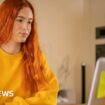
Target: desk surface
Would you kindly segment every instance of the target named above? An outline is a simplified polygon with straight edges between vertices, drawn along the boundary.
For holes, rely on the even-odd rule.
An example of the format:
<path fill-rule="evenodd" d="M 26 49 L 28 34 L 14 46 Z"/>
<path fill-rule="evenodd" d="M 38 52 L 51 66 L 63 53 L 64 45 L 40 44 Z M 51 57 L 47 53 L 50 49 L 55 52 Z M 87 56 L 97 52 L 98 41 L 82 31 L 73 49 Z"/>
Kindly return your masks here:
<path fill-rule="evenodd" d="M 85 104 L 57 104 L 60 105 L 87 105 Z"/>
<path fill-rule="evenodd" d="M 99 98 L 101 99 L 97 99 L 94 101 L 94 105 L 105 105 L 105 98 Z M 70 104 L 64 103 L 66 104 L 63 103 L 61 104 L 57 104 L 60 105 L 88 105 L 86 104 Z"/>

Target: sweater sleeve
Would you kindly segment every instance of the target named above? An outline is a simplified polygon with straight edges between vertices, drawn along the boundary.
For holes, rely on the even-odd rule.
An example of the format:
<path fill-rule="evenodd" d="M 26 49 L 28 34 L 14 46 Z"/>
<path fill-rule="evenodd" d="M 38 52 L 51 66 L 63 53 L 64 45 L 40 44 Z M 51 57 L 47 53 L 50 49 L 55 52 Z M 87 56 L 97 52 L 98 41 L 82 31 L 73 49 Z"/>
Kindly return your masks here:
<path fill-rule="evenodd" d="M 25 98 L 25 99 L 19 96 L 15 96 L 12 102 L 8 102 L 4 104 L 7 105 L 57 105 L 57 101 L 58 87 L 58 82 L 55 75 L 54 74 L 49 67 L 45 57 L 44 54 L 42 55 L 43 59 L 44 67 L 46 71 L 45 72 L 46 75 L 45 75 L 47 78 L 51 88 L 48 89 L 47 87 L 47 90 L 45 86 L 42 87 L 44 88 L 40 90 L 32 97 Z"/>

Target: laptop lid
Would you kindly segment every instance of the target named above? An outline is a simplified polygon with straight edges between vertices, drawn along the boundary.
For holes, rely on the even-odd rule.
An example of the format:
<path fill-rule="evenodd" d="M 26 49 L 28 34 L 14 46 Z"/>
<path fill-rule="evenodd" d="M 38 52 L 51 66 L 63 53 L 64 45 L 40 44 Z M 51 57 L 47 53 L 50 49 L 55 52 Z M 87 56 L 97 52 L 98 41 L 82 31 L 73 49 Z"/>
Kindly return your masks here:
<path fill-rule="evenodd" d="M 88 103 L 88 105 L 105 105 L 105 97 L 103 98 L 97 98 L 98 87 L 99 85 L 100 76 L 103 71 L 105 71 L 105 58 L 103 57 L 104 58 L 99 58 L 96 63 L 95 71 L 94 72 L 93 79 L 90 92 Z"/>

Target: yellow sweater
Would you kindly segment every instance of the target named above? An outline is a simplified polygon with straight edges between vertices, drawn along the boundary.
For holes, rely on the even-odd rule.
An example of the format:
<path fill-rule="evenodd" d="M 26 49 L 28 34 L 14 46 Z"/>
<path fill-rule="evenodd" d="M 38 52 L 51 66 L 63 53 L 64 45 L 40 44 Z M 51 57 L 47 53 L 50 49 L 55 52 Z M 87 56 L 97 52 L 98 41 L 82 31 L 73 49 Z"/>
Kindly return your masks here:
<path fill-rule="evenodd" d="M 57 80 L 55 76 L 51 70 L 50 69 L 47 63 L 44 55 L 43 54 L 42 59 L 45 69 L 46 67 L 46 71 L 45 72 L 51 86 L 51 89 L 46 89 L 46 87 L 42 85 L 42 87 L 34 96 L 30 96 L 29 91 L 24 90 L 21 86 L 22 80 L 22 62 L 21 64 L 22 56 L 22 52 L 20 52 L 16 54 L 9 54 L 4 51 L 1 48 L 0 50 L 0 105 L 56 105 L 57 101 L 58 84 Z"/>

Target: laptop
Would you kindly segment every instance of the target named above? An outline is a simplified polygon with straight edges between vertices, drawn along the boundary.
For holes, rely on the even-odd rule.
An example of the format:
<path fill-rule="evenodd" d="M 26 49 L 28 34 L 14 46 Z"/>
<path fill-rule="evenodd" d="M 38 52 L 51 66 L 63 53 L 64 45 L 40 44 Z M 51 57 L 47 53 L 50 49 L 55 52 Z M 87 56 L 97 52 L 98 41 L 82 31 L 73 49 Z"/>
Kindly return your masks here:
<path fill-rule="evenodd" d="M 105 105 L 105 97 L 101 98 L 97 98 L 97 94 L 99 85 L 100 76 L 103 71 L 105 72 L 105 58 L 103 57 L 101 58 L 100 58 L 97 60 L 94 74 L 92 83 L 91 87 L 90 92 L 88 103 L 87 105 Z"/>

